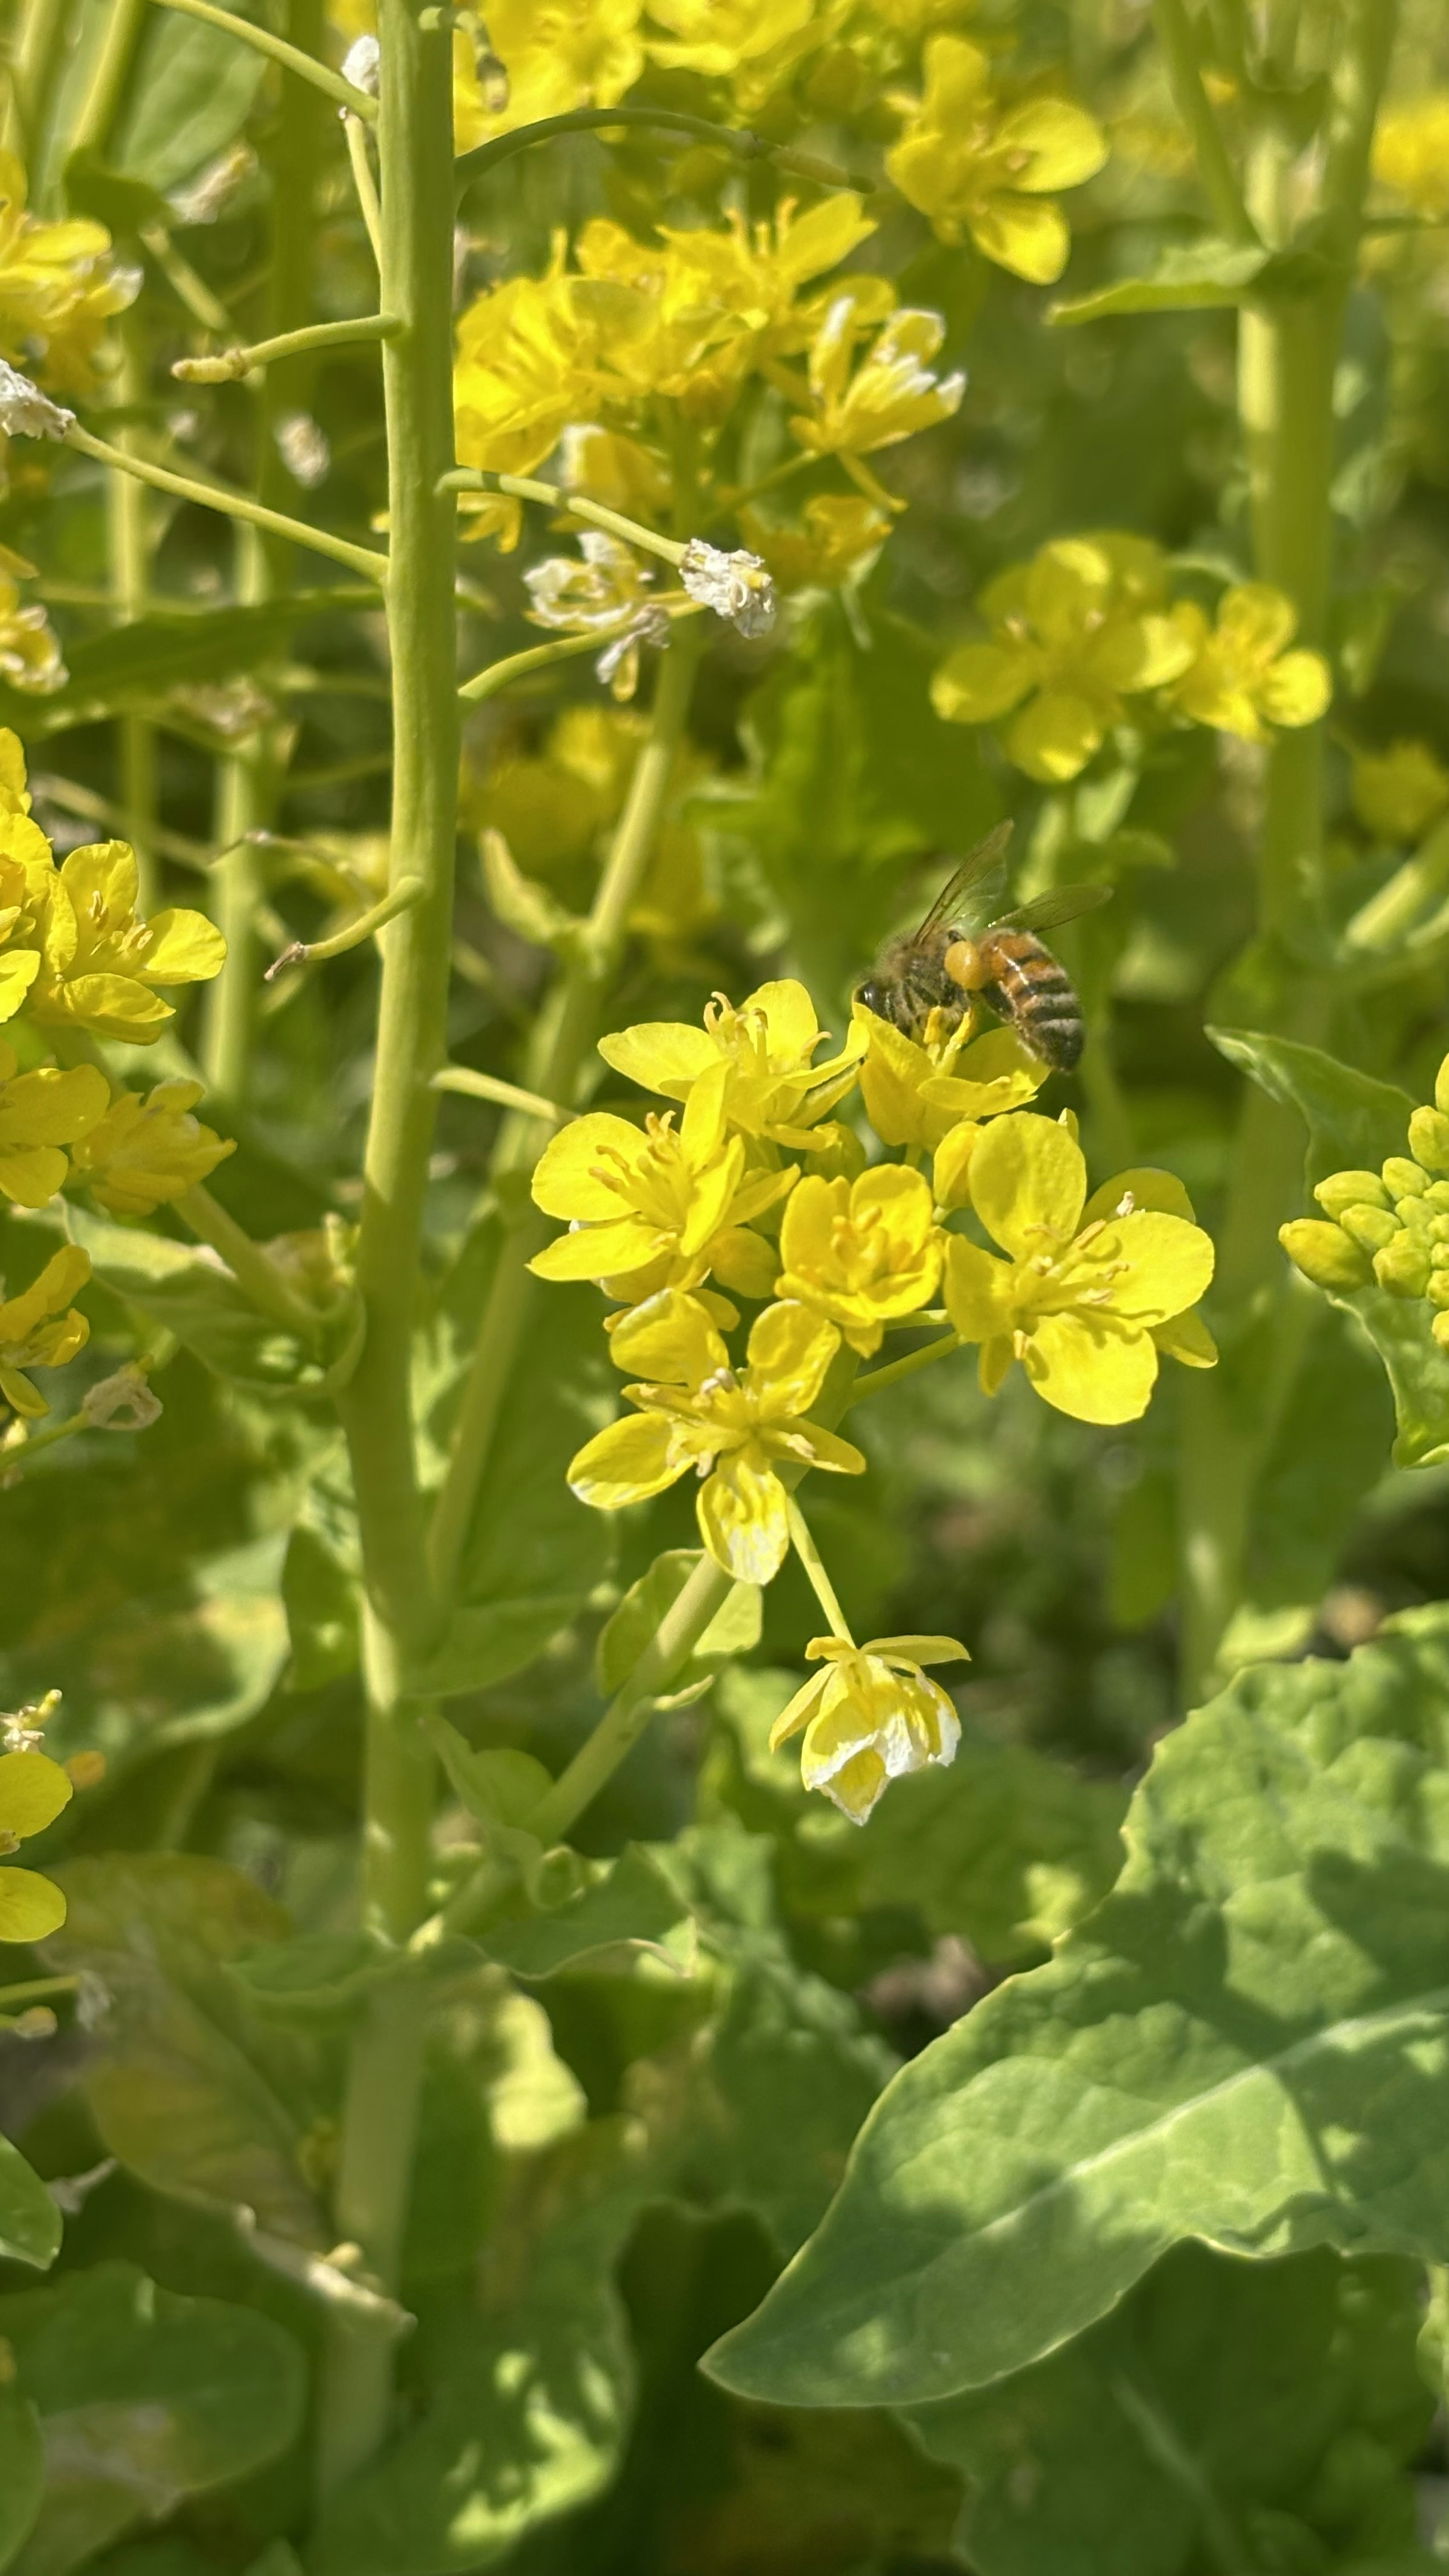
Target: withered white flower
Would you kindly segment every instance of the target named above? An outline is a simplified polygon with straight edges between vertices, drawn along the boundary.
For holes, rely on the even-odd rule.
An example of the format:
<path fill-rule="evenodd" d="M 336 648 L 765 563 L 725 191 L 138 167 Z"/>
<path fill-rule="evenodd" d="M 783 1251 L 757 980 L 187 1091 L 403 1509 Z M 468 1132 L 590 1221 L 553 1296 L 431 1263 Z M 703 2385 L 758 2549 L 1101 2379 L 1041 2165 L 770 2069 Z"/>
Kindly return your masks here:
<path fill-rule="evenodd" d="M 325 479 L 331 464 L 331 448 L 325 433 L 309 413 L 300 410 L 287 413 L 277 422 L 274 433 L 277 447 L 290 474 L 305 488 L 313 488 Z"/>
<path fill-rule="evenodd" d="M 687 594 L 733 624 L 748 639 L 768 633 L 776 620 L 777 606 L 773 581 L 761 557 L 743 549 L 726 552 L 697 537 L 686 544 L 679 566 L 680 579 Z"/>
<path fill-rule="evenodd" d="M 28 378 L 0 359 L 0 431 L 12 435 L 64 439 L 76 420 L 73 412 L 53 402 Z"/>
<path fill-rule="evenodd" d="M 373 98 L 378 97 L 380 78 L 380 49 L 377 37 L 370 33 L 358 37 L 348 51 L 341 66 L 342 77 L 358 90 Z"/>

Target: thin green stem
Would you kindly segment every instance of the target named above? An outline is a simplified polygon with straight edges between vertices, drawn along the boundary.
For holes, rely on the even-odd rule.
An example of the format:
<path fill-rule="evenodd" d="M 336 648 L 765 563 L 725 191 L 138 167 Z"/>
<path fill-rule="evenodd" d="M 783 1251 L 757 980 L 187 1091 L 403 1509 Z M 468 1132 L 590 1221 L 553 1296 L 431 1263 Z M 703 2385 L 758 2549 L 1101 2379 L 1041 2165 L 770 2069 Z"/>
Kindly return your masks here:
<path fill-rule="evenodd" d="M 899 1382 L 949 1356 L 964 1346 L 954 1330 L 899 1360 L 874 1369 L 856 1379 L 842 1410 L 848 1410 L 874 1393 Z"/>
<path fill-rule="evenodd" d="M 581 108 L 517 127 L 459 156 L 454 168 L 460 190 L 519 154 L 561 135 L 638 127 L 677 133 L 715 144 L 742 161 L 767 160 L 788 174 L 804 177 L 822 186 L 871 188 L 871 181 L 854 181 L 849 173 L 816 156 L 775 143 L 752 131 L 731 128 L 685 112 L 637 106 L 605 108 Z"/>
<path fill-rule="evenodd" d="M 472 1068 L 449 1065 L 433 1075 L 432 1086 L 435 1090 L 479 1098 L 515 1111 L 531 1119 L 561 1125 L 572 1121 L 579 1113 L 574 1109 L 561 1106 L 519 1086 Z"/>
<path fill-rule="evenodd" d="M 1154 0 L 1154 16 L 1173 100 L 1192 137 L 1201 183 L 1212 208 L 1214 219 L 1225 238 L 1237 244 L 1251 245 L 1258 237 L 1204 84 L 1193 29 L 1182 0 Z"/>
<path fill-rule="evenodd" d="M 117 120 L 144 19 L 146 0 L 111 0 L 87 89 L 68 141 L 69 154 L 104 155 Z"/>
<path fill-rule="evenodd" d="M 221 1254 L 245 1294 L 256 1307 L 293 1332 L 311 1340 L 317 1332 L 318 1314 L 298 1297 L 262 1247 L 246 1233 L 203 1185 L 197 1184 L 176 1201 L 177 1212 L 196 1235 Z"/>
<path fill-rule="evenodd" d="M 375 584 L 385 580 L 389 557 L 260 505 L 246 495 L 156 465 L 72 424 L 65 432 L 65 444 L 100 463 L 114 467 L 144 483 L 255 526 L 287 542 L 298 544 L 343 564 Z"/>
<path fill-rule="evenodd" d="M 539 502 L 616 535 L 640 549 L 655 554 L 677 569 L 686 551 L 685 543 L 668 537 L 613 510 L 559 486 L 537 480 L 468 467 L 458 467 L 443 478 L 448 489 L 494 491 Z"/>
<path fill-rule="evenodd" d="M 617 629 L 565 636 L 494 662 L 459 688 L 459 701 L 470 705 L 484 702 L 515 683 L 569 660 L 604 650 L 616 634 L 627 630 L 628 620 L 623 620 Z M 657 603 L 673 621 L 702 614 L 701 604 L 690 599 L 675 603 L 662 600 Z"/>
<path fill-rule="evenodd" d="M 814 1592 L 832 1636 L 854 1646 L 854 1638 L 796 1497 L 792 1493 L 788 1499 L 787 1509 L 792 1544 Z"/>
<path fill-rule="evenodd" d="M 733 1579 L 705 1553 L 695 1567 L 642 1657 L 596 1727 L 536 1810 L 526 1820 L 526 1830 L 548 1846 L 564 1838 L 645 1731 L 656 1701 L 722 1608 L 733 1587 Z"/>
<path fill-rule="evenodd" d="M 234 328 L 229 312 L 178 249 L 164 225 L 158 223 L 143 227 L 140 234 L 142 244 L 182 304 L 204 328 L 223 334 Z"/>
<path fill-rule="evenodd" d="M 267 970 L 265 980 L 269 982 L 285 967 L 328 961 L 367 943 L 385 926 L 423 901 L 428 890 L 422 877 L 405 876 L 361 916 L 341 930 L 317 942 L 290 942 Z"/>
<path fill-rule="evenodd" d="M 155 0 L 153 4 L 193 18 L 228 33 L 306 81 L 365 122 L 372 123 L 378 119 L 378 103 L 310 55 L 261 26 L 240 18 L 206 0 Z"/>
<path fill-rule="evenodd" d="M 375 313 L 349 320 L 301 326 L 249 346 L 236 346 L 214 354 L 175 360 L 170 373 L 180 381 L 198 383 L 237 382 L 254 370 L 295 355 L 379 342 L 395 334 L 398 326 L 392 317 Z"/>
<path fill-rule="evenodd" d="M 381 266 L 381 209 L 369 151 L 367 126 L 356 116 L 348 113 L 342 120 L 346 147 L 359 208 L 375 262 Z"/>
<path fill-rule="evenodd" d="M 78 1977 L 55 1976 L 38 1978 L 27 1982 L 0 1988 L 0 2008 L 7 2008 L 16 2004 L 25 2004 L 48 1997 L 74 1993 L 78 1988 L 80 1981 Z"/>
<path fill-rule="evenodd" d="M 156 727 L 144 716 L 125 712 L 117 719 L 119 804 L 125 816 L 125 832 L 136 853 L 142 914 L 156 909 L 159 895 L 154 839 L 157 821 L 158 765 Z M 124 623 L 136 622 L 146 614 L 150 583 L 150 518 L 145 490 L 128 470 L 114 470 L 107 481 L 107 521 L 110 585 L 115 614 Z M 146 370 L 137 316 L 127 315 L 121 330 L 122 361 L 117 388 L 122 405 L 139 407 L 146 397 Z M 129 458 L 136 432 L 128 426 L 120 432 L 120 446 Z"/>

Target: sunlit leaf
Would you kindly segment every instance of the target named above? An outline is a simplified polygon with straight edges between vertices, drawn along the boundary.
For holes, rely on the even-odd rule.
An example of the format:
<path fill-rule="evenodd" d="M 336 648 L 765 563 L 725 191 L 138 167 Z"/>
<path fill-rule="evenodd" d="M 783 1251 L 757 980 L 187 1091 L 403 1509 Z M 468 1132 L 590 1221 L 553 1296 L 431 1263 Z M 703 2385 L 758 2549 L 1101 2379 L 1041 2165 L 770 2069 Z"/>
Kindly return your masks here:
<path fill-rule="evenodd" d="M 20 2152 L 8 2139 L 0 2136 L 0 2258 L 26 2263 L 40 2269 L 48 2268 L 60 2248 L 62 2230 L 60 2213 L 54 2200 Z"/>

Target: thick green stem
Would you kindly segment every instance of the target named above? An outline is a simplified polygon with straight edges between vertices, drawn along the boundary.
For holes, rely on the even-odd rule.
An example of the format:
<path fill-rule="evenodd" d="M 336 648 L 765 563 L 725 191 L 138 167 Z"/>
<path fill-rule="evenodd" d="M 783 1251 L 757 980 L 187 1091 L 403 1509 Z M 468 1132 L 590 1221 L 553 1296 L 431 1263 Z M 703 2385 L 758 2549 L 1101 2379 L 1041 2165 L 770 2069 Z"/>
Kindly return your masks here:
<path fill-rule="evenodd" d="M 392 1940 L 406 1940 L 426 1911 L 434 1764 L 410 1687 L 410 1669 L 435 1628 L 417 1483 L 410 1380 L 425 1197 L 436 1101 L 430 1079 L 443 1057 L 451 942 L 458 734 L 454 585 L 454 501 L 438 488 L 452 461 L 451 310 L 453 203 L 451 160 L 451 34 L 446 24 L 423 24 L 408 0 L 383 0 L 379 13 L 382 305 L 402 327 L 383 347 L 391 536 L 387 597 L 393 692 L 392 881 L 421 877 L 424 896 L 382 933 L 381 1004 L 356 1272 L 367 1319 L 362 1360 L 341 1404 L 358 1506 L 364 1578 L 364 1667 L 368 1704 L 365 1786 L 364 1902 L 368 1922 Z M 415 1997 L 377 1999 L 354 2041 L 335 2214 L 340 2236 L 358 2243 L 379 2286 L 394 2289 L 409 2188 L 422 2046 Z M 391 2398 L 391 2347 L 377 2332 L 338 2320 L 330 2343 L 319 2433 L 319 2483 L 326 2490 L 370 2460 L 387 2435 Z"/>

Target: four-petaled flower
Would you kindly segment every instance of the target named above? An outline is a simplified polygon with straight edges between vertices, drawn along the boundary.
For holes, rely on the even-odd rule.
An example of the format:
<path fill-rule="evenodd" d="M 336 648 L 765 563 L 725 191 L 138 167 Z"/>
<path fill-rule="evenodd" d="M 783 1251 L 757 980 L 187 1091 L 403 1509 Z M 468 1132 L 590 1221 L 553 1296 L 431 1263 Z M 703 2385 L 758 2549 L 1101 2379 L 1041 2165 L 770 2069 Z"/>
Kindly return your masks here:
<path fill-rule="evenodd" d="M 28 1208 L 40 1208 L 64 1186 L 69 1167 L 64 1147 L 86 1137 L 104 1115 L 110 1094 L 105 1075 L 93 1066 L 79 1066 L 66 1071 L 45 1067 L 21 1073 L 15 1049 L 0 1040 L 0 1195 Z"/>
<path fill-rule="evenodd" d="M 612 1069 L 666 1098 L 687 1102 L 695 1084 L 723 1060 L 728 1070 L 723 1112 L 729 1127 L 748 1137 L 807 1152 L 815 1141 L 811 1131 L 853 1086 L 862 1042 L 856 1036 L 844 1052 L 818 1065 L 813 1060 L 824 1039 L 810 996 L 797 980 L 783 979 L 757 987 L 738 1008 L 720 994 L 705 1009 L 703 1028 L 672 1022 L 646 1022 L 600 1039 L 599 1052 Z"/>
<path fill-rule="evenodd" d="M 808 377 L 811 410 L 790 416 L 790 429 L 801 446 L 813 454 L 837 457 L 867 498 L 880 507 L 899 508 L 860 461 L 866 456 L 950 417 L 959 407 L 967 380 L 960 371 L 941 378 L 927 364 L 939 351 L 946 327 L 938 314 L 906 308 L 892 314 L 879 329 L 869 350 L 856 362 L 861 340 L 879 319 L 869 300 L 856 288 L 831 300 L 809 348 Z"/>
<path fill-rule="evenodd" d="M 73 1795 L 73 1784 L 62 1766 L 36 1748 L 0 1753 L 0 1856 L 7 1858 L 24 1841 L 43 1832 L 59 1816 Z M 44 1939 L 61 1927 L 66 1915 L 66 1901 L 59 1888 L 42 1874 L 23 1868 L 0 1865 L 0 1941 L 28 1943 Z"/>
<path fill-rule="evenodd" d="M 806 1649 L 807 1659 L 826 1664 L 793 1697 L 772 1727 L 769 1742 L 772 1752 L 802 1730 L 801 1775 L 804 1788 L 821 1790 L 852 1821 L 863 1824 L 891 1779 L 953 1759 L 961 1735 L 956 1709 L 945 1691 L 928 1678 L 923 1666 L 968 1659 L 966 1649 L 949 1636 L 910 1635 L 874 1640 L 863 1648 L 833 1637 L 814 1639 Z"/>
<path fill-rule="evenodd" d="M 967 232 L 987 259 L 1038 285 L 1060 277 L 1071 245 L 1068 226 L 1050 192 L 1079 185 L 1103 167 L 1108 146 L 1094 120 L 1080 107 L 1056 97 L 1035 97 L 1005 108 L 993 90 L 988 58 L 981 48 L 958 36 L 938 33 L 925 45 L 925 93 L 887 159 L 888 174 L 907 200 L 928 216 L 940 239 L 955 244 Z"/>
<path fill-rule="evenodd" d="M 937 1148 L 961 1122 L 978 1121 L 1020 1107 L 1042 1087 L 1050 1068 L 1026 1051 L 1009 1028 L 994 1028 L 973 1039 L 969 1013 L 952 1027 L 932 1028 L 917 1042 L 859 1002 L 853 1006 L 854 1025 L 865 1050 L 860 1067 L 861 1090 L 868 1116 L 881 1140 L 889 1146 L 922 1145 Z M 947 1192 L 937 1189 L 941 1204 L 949 1204 Z"/>
<path fill-rule="evenodd" d="M 67 1245 L 55 1253 L 29 1288 L 10 1299 L 0 1298 L 0 1393 L 19 1417 L 35 1420 L 48 1410 L 48 1405 L 25 1373 L 30 1367 L 59 1367 L 75 1356 L 89 1338 L 89 1321 L 68 1302 L 90 1277 L 90 1257 L 78 1247 Z"/>
<path fill-rule="evenodd" d="M 789 1545 L 788 1497 L 778 1469 L 790 1465 L 862 1473 L 866 1462 L 857 1449 L 808 1418 L 840 1346 L 840 1335 L 824 1318 L 791 1301 L 768 1306 L 751 1326 L 744 1369 L 735 1370 L 725 1341 L 702 1303 L 678 1290 L 664 1290 L 621 1318 L 611 1334 L 615 1364 L 648 1374 L 624 1390 L 637 1414 L 623 1417 L 588 1441 L 567 1470 L 572 1491 L 595 1508 L 615 1510 L 662 1492 L 692 1468 L 702 1478 L 696 1512 L 704 1544 L 717 1564 L 737 1581 L 765 1584 L 778 1572 Z"/>
<path fill-rule="evenodd" d="M 1171 704 L 1180 713 L 1201 724 L 1251 741 L 1268 742 L 1272 727 L 1300 727 L 1314 723 L 1325 713 L 1333 692 L 1328 664 L 1320 654 L 1306 649 L 1288 650 L 1298 622 L 1291 600 L 1269 584 L 1253 583 L 1230 588 L 1222 597 L 1214 626 L 1195 602 L 1180 602 L 1173 612 L 1173 623 L 1192 650 L 1193 659 L 1171 690 Z"/>
<path fill-rule="evenodd" d="M 940 1278 L 942 1252 L 930 1186 L 920 1174 L 897 1164 L 883 1164 L 851 1180 L 807 1175 L 792 1192 L 781 1224 L 779 1295 L 814 1308 L 837 1324 L 850 1347 L 864 1357 L 878 1351 L 887 1321 L 913 1313 L 931 1300 Z"/>
<path fill-rule="evenodd" d="M 980 1344 L 980 1377 L 985 1392 L 994 1393 L 1017 1358 L 1037 1393 L 1062 1412 L 1090 1422 L 1113 1424 L 1135 1419 L 1145 1411 L 1157 1376 L 1160 1349 L 1190 1365 L 1211 1365 L 1216 1356 L 1209 1335 L 1191 1310 L 1212 1280 L 1212 1240 L 1195 1224 L 1186 1194 L 1169 1174 L 1135 1171 L 1119 1175 L 1088 1199 L 1084 1158 L 1068 1129 L 1034 1113 L 1018 1113 L 986 1126 L 975 1146 L 970 1169 L 971 1204 L 985 1229 L 1009 1257 L 1002 1261 L 961 1235 L 949 1239 L 944 1301 L 961 1339 Z"/>
<path fill-rule="evenodd" d="M 649 1115 L 642 1130 L 614 1114 L 592 1112 L 566 1126 L 547 1147 L 533 1175 L 532 1196 L 545 1213 L 568 1220 L 572 1230 L 548 1245 L 529 1265 L 537 1275 L 554 1281 L 595 1280 L 634 1304 L 662 1288 L 692 1289 L 712 1274 L 744 1295 L 769 1296 L 777 1265 L 772 1247 L 748 1225 L 792 1188 L 796 1169 L 747 1171 L 745 1139 L 727 1134 L 724 1111 L 728 1069 L 719 1059 L 693 1087 L 677 1129 L 674 1114 Z"/>
<path fill-rule="evenodd" d="M 205 1179 L 235 1148 L 235 1140 L 224 1140 L 192 1114 L 204 1088 L 193 1079 L 173 1078 L 155 1086 L 144 1101 L 139 1094 L 123 1090 L 111 1101 L 104 1115 L 86 1132 L 72 1158 L 76 1174 L 100 1205 L 115 1213 L 143 1215 L 176 1200 Z"/>
<path fill-rule="evenodd" d="M 175 1014 L 158 989 L 208 979 L 218 973 L 227 953 L 221 932 L 199 912 L 168 908 L 147 922 L 137 918 L 138 871 L 130 845 L 115 840 L 74 850 L 62 863 L 48 892 L 41 969 L 28 998 L 37 1020 L 71 1024 L 123 1042 L 151 1043 Z"/>
<path fill-rule="evenodd" d="M 1354 813 L 1365 828 L 1385 842 L 1407 845 L 1416 842 L 1449 806 L 1449 773 L 1426 742 L 1398 739 L 1382 754 L 1360 749 L 1353 754 L 1351 792 Z"/>

